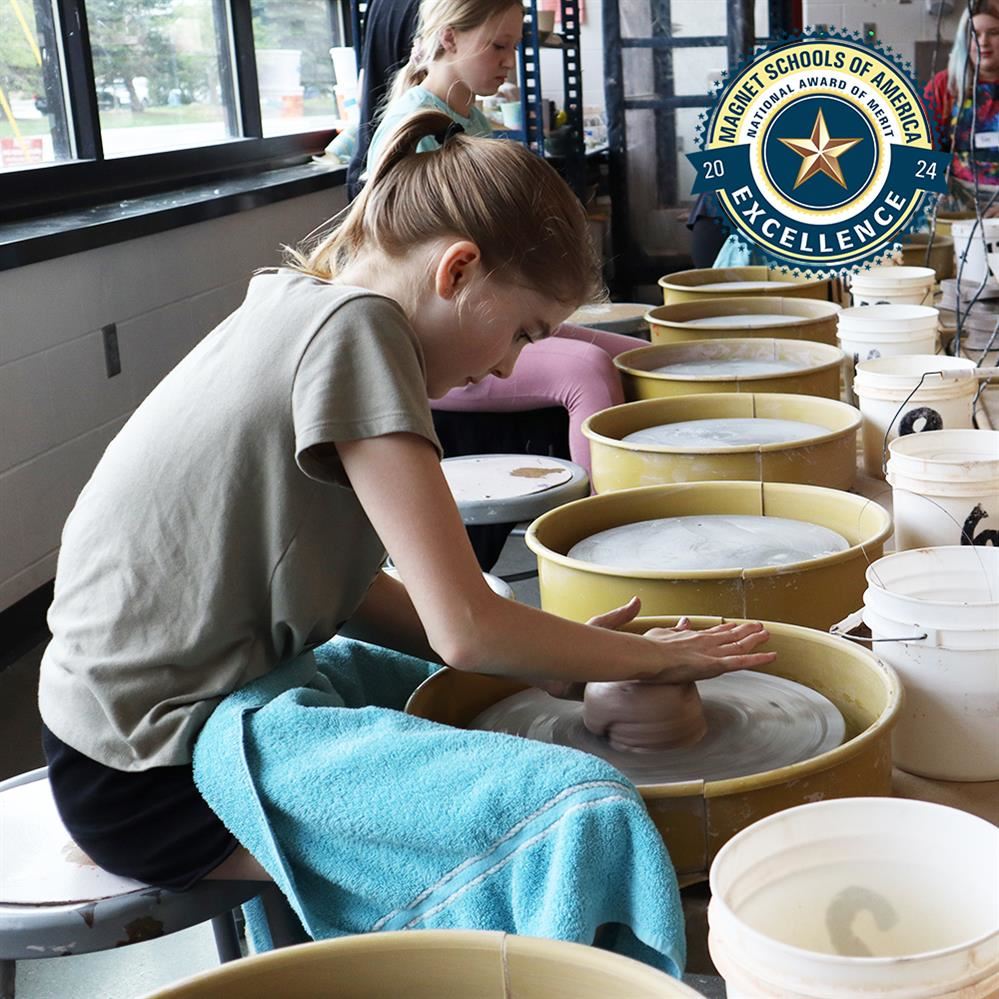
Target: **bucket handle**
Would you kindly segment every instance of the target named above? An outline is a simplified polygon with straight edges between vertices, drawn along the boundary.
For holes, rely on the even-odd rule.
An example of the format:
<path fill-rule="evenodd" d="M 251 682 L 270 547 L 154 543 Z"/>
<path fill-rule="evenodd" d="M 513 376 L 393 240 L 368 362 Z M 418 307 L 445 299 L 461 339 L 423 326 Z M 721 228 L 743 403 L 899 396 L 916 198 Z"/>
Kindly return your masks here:
<path fill-rule="evenodd" d="M 909 393 L 895 412 L 885 431 L 882 443 L 881 466 L 882 474 L 887 476 L 887 469 L 889 438 L 892 428 L 901 415 L 906 406 L 923 384 L 924 379 L 929 375 L 937 375 L 944 381 L 950 380 L 957 381 L 969 379 L 983 381 L 975 397 L 973 405 L 977 403 L 978 398 L 989 381 L 995 378 L 999 378 L 999 368 L 976 368 L 970 369 L 924 371 L 916 385 Z M 889 639 L 895 642 L 903 639 Z M 879 641 L 890 641 L 887 638 Z"/>
<path fill-rule="evenodd" d="M 928 639 L 932 636 L 929 631 L 920 635 L 904 637 L 882 638 L 870 638 L 854 635 L 849 633 L 862 624 L 863 609 L 854 612 L 841 621 L 829 628 L 829 634 L 860 643 L 905 642 L 920 641 Z"/>

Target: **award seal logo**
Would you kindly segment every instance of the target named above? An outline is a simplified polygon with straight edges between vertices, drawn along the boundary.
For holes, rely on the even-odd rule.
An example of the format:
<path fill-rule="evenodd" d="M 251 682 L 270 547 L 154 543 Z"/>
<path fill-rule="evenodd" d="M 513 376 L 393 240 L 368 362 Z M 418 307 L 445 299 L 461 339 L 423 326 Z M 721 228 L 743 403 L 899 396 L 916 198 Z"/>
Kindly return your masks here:
<path fill-rule="evenodd" d="M 877 260 L 921 220 L 924 192 L 945 192 L 949 154 L 933 150 L 933 127 L 905 67 L 890 55 L 845 33 L 817 36 L 807 34 L 763 50 L 721 86 L 714 105 L 702 126 L 700 153 L 688 154 L 697 174 L 692 193 L 714 190 L 731 230 L 776 264 L 807 275 L 828 276 L 854 271 Z"/>

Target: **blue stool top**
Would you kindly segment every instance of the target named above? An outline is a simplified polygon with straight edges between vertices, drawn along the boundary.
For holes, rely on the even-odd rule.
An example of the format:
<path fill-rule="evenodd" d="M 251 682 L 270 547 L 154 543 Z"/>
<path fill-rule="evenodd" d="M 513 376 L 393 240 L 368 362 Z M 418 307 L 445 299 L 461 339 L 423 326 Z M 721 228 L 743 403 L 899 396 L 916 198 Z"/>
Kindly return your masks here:
<path fill-rule="evenodd" d="M 564 459 L 534 455 L 494 454 L 448 458 L 441 463 L 465 525 L 509 523 L 531 520 L 562 504 L 589 495 L 589 480 L 586 472 L 581 466 Z"/>

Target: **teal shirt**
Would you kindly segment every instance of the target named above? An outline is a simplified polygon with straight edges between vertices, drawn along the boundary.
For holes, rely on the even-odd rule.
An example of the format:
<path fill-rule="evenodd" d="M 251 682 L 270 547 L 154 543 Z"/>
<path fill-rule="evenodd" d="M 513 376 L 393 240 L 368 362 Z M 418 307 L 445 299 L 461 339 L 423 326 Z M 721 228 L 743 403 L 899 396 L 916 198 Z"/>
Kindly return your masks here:
<path fill-rule="evenodd" d="M 439 98 L 420 85 L 411 88 L 387 107 L 370 142 L 367 157 L 367 172 L 371 171 L 387 139 L 403 120 L 419 110 L 430 109 L 442 111 L 463 127 L 467 134 L 488 137 L 492 135 L 492 129 L 489 121 L 483 113 L 473 106 L 469 117 L 464 117 Z M 422 139 L 417 148 L 420 153 L 438 148 L 438 143 L 429 135 Z"/>

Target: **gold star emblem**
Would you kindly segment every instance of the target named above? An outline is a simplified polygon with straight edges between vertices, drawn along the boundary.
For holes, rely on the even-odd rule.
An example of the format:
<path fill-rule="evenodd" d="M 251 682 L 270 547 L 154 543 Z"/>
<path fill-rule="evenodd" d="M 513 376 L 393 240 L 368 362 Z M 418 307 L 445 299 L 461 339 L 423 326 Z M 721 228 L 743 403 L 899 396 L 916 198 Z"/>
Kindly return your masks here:
<path fill-rule="evenodd" d="M 803 158 L 794 186 L 794 190 L 815 175 L 823 173 L 841 186 L 846 187 L 845 182 L 838 158 L 863 140 L 858 138 L 831 138 L 820 108 L 809 138 L 793 139 L 780 138 L 779 141 Z"/>

